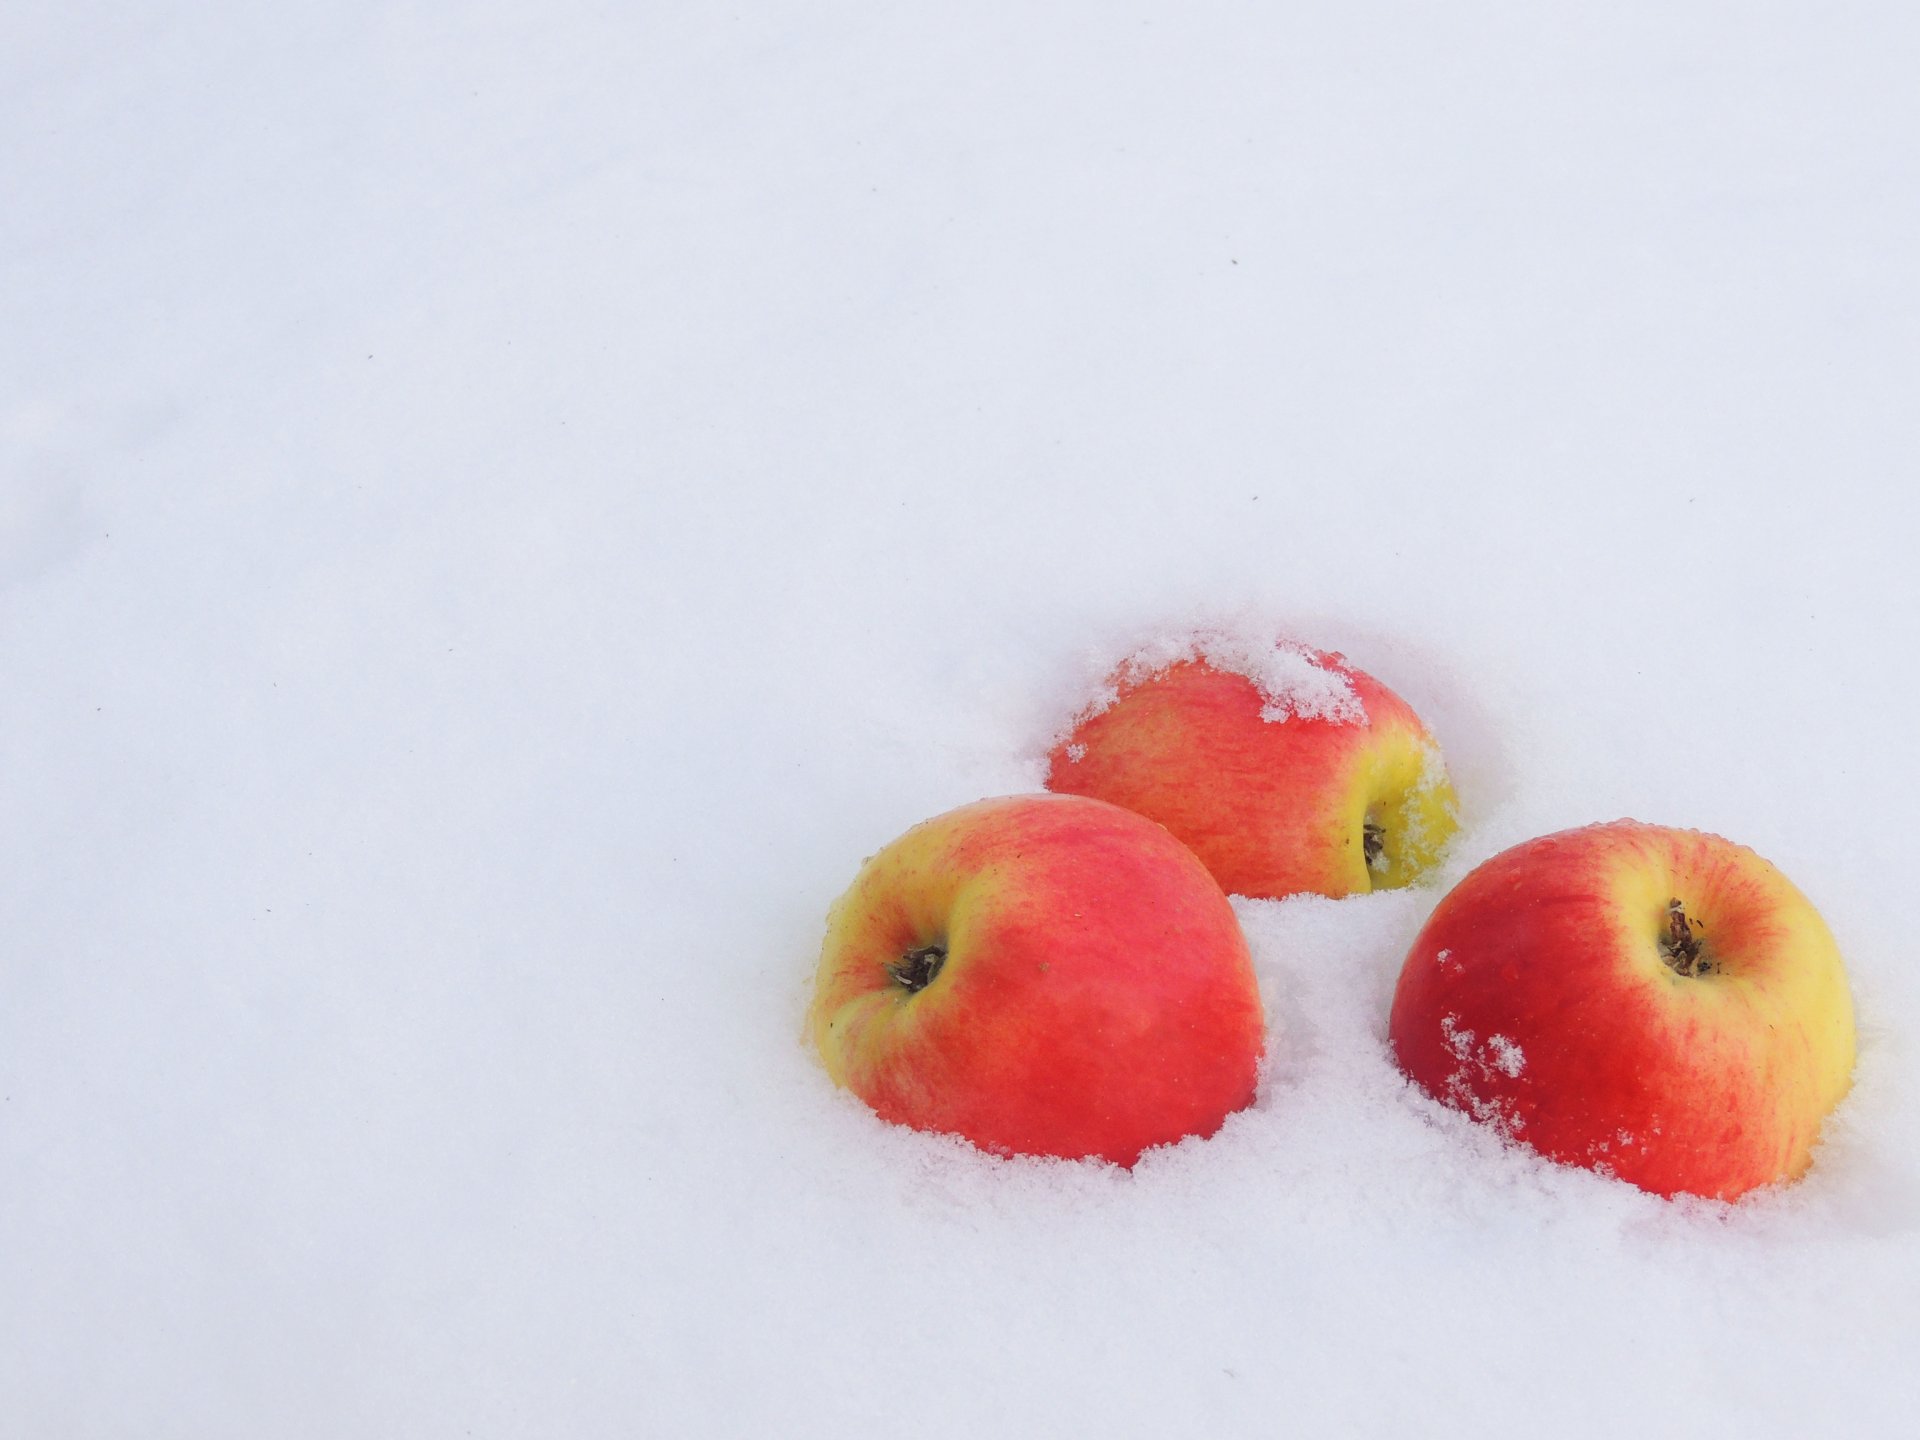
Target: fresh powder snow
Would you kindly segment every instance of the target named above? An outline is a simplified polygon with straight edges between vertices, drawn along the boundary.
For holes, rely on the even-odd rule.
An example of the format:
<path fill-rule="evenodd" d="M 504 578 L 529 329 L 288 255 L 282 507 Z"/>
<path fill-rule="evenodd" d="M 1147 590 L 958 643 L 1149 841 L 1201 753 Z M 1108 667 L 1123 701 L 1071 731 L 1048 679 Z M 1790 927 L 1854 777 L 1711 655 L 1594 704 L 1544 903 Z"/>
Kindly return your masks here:
<path fill-rule="evenodd" d="M 1910 6 L 1240 4 L 548 5 L 25 3 L 0 30 L 0 1432 L 19 1437 L 1035 1437 L 1908 1435 L 1920 1410 L 1920 900 L 1904 826 L 1918 812 L 1920 460 L 1920 18 Z M 1136 1169 L 998 1158 L 883 1124 L 828 1082 L 800 1035 L 826 910 L 867 856 L 918 820 L 983 796 L 1037 789 L 1053 734 L 1145 636 L 1192 636 L 1222 621 L 1350 657 L 1429 720 L 1461 797 L 1463 832 L 1431 886 L 1344 900 L 1237 901 L 1272 1023 L 1259 1099 L 1214 1137 L 1149 1153 Z M 1846 953 L 1860 1021 L 1859 1070 L 1804 1182 L 1729 1205 L 1658 1200 L 1592 1171 L 1553 1167 L 1402 1081 L 1385 1034 L 1399 963 L 1444 888 L 1507 844 L 1617 815 L 1719 831 L 1766 854 L 1818 904 Z M 1287 650 L 1240 657 L 1292 716 L 1341 713 L 1341 691 Z M 1475 1063 L 1540 1064 L 1515 1052 L 1479 1035 Z"/>

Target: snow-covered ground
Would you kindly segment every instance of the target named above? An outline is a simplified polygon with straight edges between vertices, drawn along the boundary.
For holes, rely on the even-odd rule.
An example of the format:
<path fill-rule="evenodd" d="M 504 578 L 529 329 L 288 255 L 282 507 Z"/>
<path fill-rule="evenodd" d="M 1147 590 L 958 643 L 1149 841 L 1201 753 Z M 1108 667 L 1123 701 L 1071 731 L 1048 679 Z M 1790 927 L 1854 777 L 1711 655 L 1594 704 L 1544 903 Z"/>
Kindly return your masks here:
<path fill-rule="evenodd" d="M 15 0 L 0 23 L 0 1432 L 25 1437 L 1910 1434 L 1920 1406 L 1920 888 L 1914 880 L 1920 637 L 1920 23 L 1909 4 L 854 4 L 68 4 Z M 1469 821 L 1448 877 L 1523 836 L 1621 814 L 1721 831 L 1769 855 L 1818 902 L 1848 955 L 1862 1028 L 1858 1077 L 1808 1181 L 1731 1207 L 1672 1203 L 1512 1152 L 1405 1091 L 1384 1051 L 1385 1004 L 1404 947 L 1438 892 L 1240 904 L 1272 1010 L 1276 1062 L 1256 1110 L 1135 1170 L 1004 1161 L 883 1125 L 829 1085 L 798 1036 L 824 911 L 866 855 L 923 816 L 1036 783 L 1046 739 L 1119 653 L 1202 619 L 1251 619 L 1347 653 L 1420 706 L 1449 752 Z"/>

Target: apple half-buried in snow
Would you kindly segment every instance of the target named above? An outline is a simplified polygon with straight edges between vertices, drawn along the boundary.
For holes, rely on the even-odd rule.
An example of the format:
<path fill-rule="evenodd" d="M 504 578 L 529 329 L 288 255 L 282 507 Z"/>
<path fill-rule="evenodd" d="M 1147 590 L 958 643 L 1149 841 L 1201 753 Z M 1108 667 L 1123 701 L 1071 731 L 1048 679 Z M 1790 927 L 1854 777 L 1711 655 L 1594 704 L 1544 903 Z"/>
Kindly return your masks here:
<path fill-rule="evenodd" d="M 1533 839 L 1487 860 L 1444 897 L 1416 938 L 1400 975 L 1390 1017 L 1390 1041 L 1401 1068 L 1425 1091 L 1559 1162 L 1607 1171 L 1650 1192 L 1727 1198 L 1804 1173 L 1823 1120 L 1848 1090 L 1855 1057 L 1853 1013 L 1844 967 L 1829 929 L 1806 897 L 1771 864 L 1744 846 L 1701 833 L 1622 820 Z"/>
<path fill-rule="evenodd" d="M 1207 632 L 1177 647 L 1135 655 L 1112 676 L 1107 695 L 1084 713 L 1049 755 L 1047 789 L 1107 800 L 1156 820 L 1192 848 L 1227 892 L 1270 899 L 1306 891 L 1335 897 L 1406 885 L 1433 867 L 1456 828 L 1454 794 L 1437 746 L 1412 708 L 1391 690 L 1338 656 L 1289 642 L 1257 642 Z"/>
<path fill-rule="evenodd" d="M 1264 1041 L 1264 1015 L 1246 944 L 1230 904 L 1200 862 L 1162 827 L 1118 807 L 1078 797 L 1031 795 L 980 801 L 919 824 L 870 859 L 830 912 L 807 1029 L 831 1076 L 890 1122 L 958 1135 L 993 1153 L 1098 1158 L 1129 1166 L 1149 1147 L 1216 1132 L 1227 1115 L 1253 1102 Z"/>

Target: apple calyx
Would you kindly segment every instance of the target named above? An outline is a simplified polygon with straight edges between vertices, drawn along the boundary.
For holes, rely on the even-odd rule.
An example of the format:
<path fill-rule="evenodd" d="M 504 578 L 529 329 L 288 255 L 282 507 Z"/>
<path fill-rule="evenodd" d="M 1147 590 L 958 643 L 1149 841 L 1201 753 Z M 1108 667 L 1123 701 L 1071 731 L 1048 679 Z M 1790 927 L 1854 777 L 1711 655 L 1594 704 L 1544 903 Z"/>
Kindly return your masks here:
<path fill-rule="evenodd" d="M 1362 843 L 1364 860 L 1369 872 L 1385 869 L 1386 830 L 1384 826 L 1369 820 L 1363 823 Z"/>
<path fill-rule="evenodd" d="M 1678 974 L 1691 978 L 1710 973 L 1713 968 L 1700 938 L 1693 933 L 1702 923 L 1687 916 L 1681 899 L 1674 898 L 1669 901 L 1666 914 L 1666 930 L 1660 941 L 1661 958 Z"/>
<path fill-rule="evenodd" d="M 896 962 L 888 963 L 884 967 L 889 976 L 909 994 L 916 993 L 925 988 L 938 976 L 947 958 L 947 951 L 943 945 L 936 943 L 909 950 Z"/>

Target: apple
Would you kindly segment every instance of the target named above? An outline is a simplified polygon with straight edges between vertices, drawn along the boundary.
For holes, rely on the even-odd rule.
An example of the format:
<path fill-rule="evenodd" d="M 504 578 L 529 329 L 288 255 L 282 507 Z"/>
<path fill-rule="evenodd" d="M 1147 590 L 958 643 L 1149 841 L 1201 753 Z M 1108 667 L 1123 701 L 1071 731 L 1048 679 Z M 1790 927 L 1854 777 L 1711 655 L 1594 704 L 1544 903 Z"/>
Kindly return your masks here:
<path fill-rule="evenodd" d="M 1108 800 L 1160 822 L 1196 853 L 1227 892 L 1274 899 L 1303 891 L 1336 897 L 1407 885 L 1433 867 L 1456 828 L 1454 794 L 1438 748 L 1412 708 L 1384 685 L 1335 655 L 1289 642 L 1249 642 L 1207 633 L 1172 651 L 1135 657 L 1115 672 L 1105 693 L 1051 749 L 1047 789 Z"/>
<path fill-rule="evenodd" d="M 1855 1053 L 1852 1006 L 1843 961 L 1821 915 L 1782 873 L 1750 849 L 1713 835 L 1623 820 L 1532 839 L 1483 863 L 1442 899 L 1415 940 L 1398 980 L 1388 1028 L 1398 1065 L 1425 1092 L 1561 1163 L 1603 1170 L 1659 1195 L 1685 1193 L 1724 1200 L 1805 1173 L 1823 1120 L 1849 1088 Z"/>
<path fill-rule="evenodd" d="M 919 824 L 871 858 L 831 909 L 807 1027 L 830 1075 L 889 1122 L 963 1137 L 991 1153 L 1101 1159 L 1129 1167 L 1150 1147 L 1216 1132 L 1228 1114 L 1252 1103 L 1264 1044 L 1264 1013 L 1246 944 L 1229 902 L 1198 860 L 1163 828 L 1127 810 L 1080 797 L 1029 795 L 980 801 Z"/>

